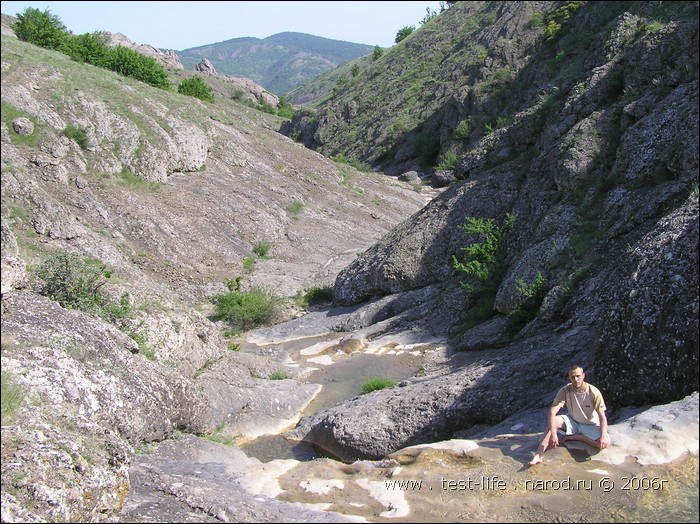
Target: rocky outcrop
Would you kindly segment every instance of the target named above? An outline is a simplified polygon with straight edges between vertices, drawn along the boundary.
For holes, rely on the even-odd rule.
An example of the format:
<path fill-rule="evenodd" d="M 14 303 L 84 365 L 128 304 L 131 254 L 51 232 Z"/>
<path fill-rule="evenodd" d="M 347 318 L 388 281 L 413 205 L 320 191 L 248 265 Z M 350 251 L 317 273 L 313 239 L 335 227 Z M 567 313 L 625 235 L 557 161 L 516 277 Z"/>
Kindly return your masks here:
<path fill-rule="evenodd" d="M 698 304 L 698 201 L 696 197 L 685 202 L 681 207 L 661 218 L 657 225 L 619 256 L 617 265 L 610 269 L 604 281 L 610 291 L 603 299 L 608 313 L 601 320 L 601 337 L 598 358 L 599 380 L 609 397 L 617 403 L 623 403 L 634 397 L 636 402 L 653 403 L 665 402 L 685 395 L 697 388 L 698 346 L 698 319 L 700 311 Z"/>
<path fill-rule="evenodd" d="M 292 503 L 322 503 L 309 479 L 352 480 L 352 504 L 340 505 L 350 515 L 359 494 L 375 493 L 362 516 L 396 517 L 405 499 L 387 499 L 384 480 L 426 463 L 485 466 L 479 471 L 523 481 L 522 460 L 544 414 L 572 361 L 584 364 L 588 380 L 604 391 L 613 424 L 624 421 L 629 406 L 683 400 L 683 405 L 618 428 L 620 442 L 640 427 L 677 433 L 669 417 L 692 429 L 694 438 L 659 445 L 697 454 L 698 324 L 698 22 L 691 17 L 654 25 L 646 19 L 664 4 L 583 3 L 559 36 L 548 40 L 531 24 L 533 9 L 553 10 L 554 3 L 457 3 L 431 24 L 457 51 L 434 62 L 471 75 L 440 86 L 404 85 L 406 95 L 431 92 L 420 121 L 379 119 L 362 134 L 375 140 L 363 159 L 389 159 L 388 170 L 403 173 L 452 150 L 461 156 L 452 172 L 458 180 L 429 202 L 405 183 L 336 164 L 276 133 L 280 119 L 222 99 L 213 106 L 154 89 L 45 51 L 30 72 L 14 63 L 37 49 L 3 35 L 2 103 L 35 125 L 24 137 L 2 122 L 2 379 L 21 394 L 12 420 L 3 419 L 2 520 L 99 520 L 181 517 L 183 505 L 203 520 L 243 518 L 323 520 L 314 510 L 268 502 L 286 490 Z M 301 381 L 272 336 L 265 351 L 247 352 L 212 319 L 211 296 L 226 290 L 226 281 L 240 275 L 246 288 L 260 286 L 288 299 L 309 288 L 335 284 L 335 307 L 279 325 L 278 339 L 334 334 L 323 349 L 351 359 L 356 353 L 417 344 L 444 346 L 448 358 L 392 388 L 360 396 L 301 419 L 291 435 L 344 460 L 390 458 L 378 465 L 330 463 L 321 473 L 285 461 L 243 468 L 240 454 L 200 445 L 197 434 L 220 440 L 279 431 L 293 424 L 319 388 Z M 111 271 L 103 294 L 128 299 L 131 313 L 111 324 L 94 314 L 68 309 L 34 292 L 32 268 L 56 249 L 67 249 L 104 263 Z M 502 224 L 515 217 L 498 250 L 497 279 L 479 293 L 466 293 L 451 261 L 466 247 L 489 239 L 461 227 L 470 216 Z M 320 118 L 305 112 L 309 126 L 296 132 L 352 156 L 364 145 L 353 130 L 373 111 L 357 93 Z M 384 73 L 415 81 L 410 66 L 387 53 L 374 78 L 389 86 Z M 467 456 L 479 444 L 463 443 L 456 452 L 418 450 L 436 440 L 484 437 L 481 456 Z M 427 31 L 412 36 L 401 46 L 417 56 Z M 229 457 L 207 471 L 206 483 L 198 472 L 215 452 Z M 395 96 L 382 111 L 397 116 L 406 99 Z M 227 497 L 231 484 L 263 498 Z M 134 451 L 152 451 L 163 440 L 163 455 L 134 459 Z M 256 257 L 260 242 L 271 245 L 270 257 Z M 231 86 L 217 77 L 205 78 L 224 92 Z M 506 425 L 521 432 L 512 440 L 501 436 Z M 278 319 L 291 319 L 297 312 L 289 306 Z M 341 135 L 353 141 L 349 150 L 336 140 Z M 305 490 L 304 496 L 290 495 L 292 484 Z M 552 454 L 563 473 L 568 463 Z M 648 11 L 614 12 L 624 6 Z M 74 78 L 88 79 L 75 90 Z M 177 454 L 191 450 L 193 461 Z"/>
<path fill-rule="evenodd" d="M 125 35 L 121 33 L 114 33 L 104 32 L 107 38 L 107 44 L 114 47 L 119 46 L 123 46 L 133 50 L 139 53 L 154 59 L 165 67 L 180 70 L 184 68 L 176 52 L 172 50 L 163 51 L 148 44 L 137 44 L 133 42 Z"/>
<path fill-rule="evenodd" d="M 594 53 L 579 60 L 576 81 L 514 116 L 511 124 L 471 143 L 455 171 L 464 182 L 452 185 L 342 271 L 335 284 L 335 303 L 346 307 L 367 302 L 365 318 L 373 319 L 378 297 L 385 303 L 400 303 L 400 296 L 424 294 L 419 306 L 425 315 L 412 326 L 425 325 L 433 335 L 447 337 L 467 355 L 447 377 L 426 377 L 397 390 L 377 392 L 302 420 L 295 433 L 344 459 L 377 458 L 398 447 L 448 437 L 456 426 L 478 428 L 528 408 L 547 405 L 557 388 L 552 377 L 564 376 L 569 362 L 583 362 L 593 383 L 598 382 L 612 407 L 669 402 L 698 391 L 698 82 L 698 20 L 669 23 L 640 39 L 633 28 L 643 26 L 644 20 L 624 12 L 600 33 L 601 47 L 612 51 L 605 56 Z M 466 234 L 461 226 L 472 216 L 503 224 L 508 212 L 516 218 L 497 256 L 503 272 L 488 293 L 466 293 L 459 284 L 469 276 L 453 271 L 452 255 L 461 257 L 464 246 L 487 241 L 486 235 Z M 541 275 L 545 283 L 537 303 L 526 302 L 524 293 Z M 582 13 L 570 30 L 588 31 L 599 12 Z M 541 86 L 548 80 L 535 62 L 522 74 Z M 573 35 L 551 44 L 568 54 Z M 393 308 L 395 325 L 412 310 Z"/>
<path fill-rule="evenodd" d="M 11 419 L 3 413 L 2 472 L 3 521 L 110 521 L 122 508 L 130 487 L 129 468 L 134 454 L 183 433 L 226 439 L 278 430 L 294 424 L 319 387 L 301 383 L 277 356 L 244 354 L 224 333 L 226 326 L 211 319 L 211 296 L 226 291 L 226 280 L 243 274 L 246 287 L 263 287 L 281 299 L 281 319 L 297 314 L 291 299 L 308 287 L 329 285 L 337 271 L 399 221 L 423 205 L 425 198 L 407 187 L 336 164 L 297 145 L 274 131 L 280 119 L 225 100 L 217 101 L 215 121 L 210 116 L 211 105 L 145 85 L 3 36 L 2 104 L 34 124 L 31 134 L 21 135 L 7 122 L 2 122 L 2 265 L 3 401 L 7 383 L 16 401 Z M 105 268 L 110 278 L 100 290 L 117 305 L 126 296 L 129 313 L 118 322 L 107 322 L 98 315 L 65 308 L 36 292 L 34 269 L 55 249 L 72 251 Z M 16 67 L 13 60 L 46 51 L 51 56 L 47 63 L 38 58 L 34 69 Z M 254 256 L 255 245 L 267 241 L 272 248 L 265 259 Z M 79 90 L 66 87 L 76 78 L 86 79 Z M 243 269 L 244 258 L 256 259 L 252 272 Z M 222 79 L 211 78 L 222 90 L 231 88 Z"/>
<path fill-rule="evenodd" d="M 268 104 L 274 107 L 279 107 L 279 98 L 251 80 L 246 78 L 235 77 L 230 75 L 225 75 L 221 77 L 228 83 L 232 84 L 233 88 L 243 93 L 249 100 L 258 104 Z"/>
<path fill-rule="evenodd" d="M 609 427 L 613 445 L 600 453 L 574 441 L 545 454 L 545 464 L 532 468 L 523 467 L 533 456 L 544 420 L 544 410 L 508 420 L 478 437 L 464 437 L 400 449 L 381 460 L 344 463 L 322 458 L 309 461 L 288 459 L 262 463 L 243 454 L 240 450 L 189 436 L 161 444 L 153 453 L 138 455 L 131 468 L 132 485 L 121 521 L 157 520 L 182 521 L 197 515 L 202 521 L 213 522 L 232 518 L 262 522 L 285 521 L 324 522 L 376 520 L 377 516 L 402 519 L 408 522 L 431 522 L 437 514 L 448 521 L 485 521 L 497 514 L 500 520 L 524 520 L 530 522 L 567 520 L 579 515 L 581 503 L 589 519 L 604 521 L 624 504 L 625 517 L 635 520 L 685 520 L 692 512 L 697 490 L 698 393 L 668 405 L 638 410 Z M 664 504 L 650 507 L 645 501 L 651 492 L 664 492 Z M 247 500 L 246 491 L 258 493 L 254 500 Z M 568 502 L 577 486 L 574 505 Z"/>
<path fill-rule="evenodd" d="M 196 71 L 206 75 L 217 75 L 216 69 L 210 61 L 205 57 L 203 57 L 199 64 L 196 65 L 194 69 Z"/>

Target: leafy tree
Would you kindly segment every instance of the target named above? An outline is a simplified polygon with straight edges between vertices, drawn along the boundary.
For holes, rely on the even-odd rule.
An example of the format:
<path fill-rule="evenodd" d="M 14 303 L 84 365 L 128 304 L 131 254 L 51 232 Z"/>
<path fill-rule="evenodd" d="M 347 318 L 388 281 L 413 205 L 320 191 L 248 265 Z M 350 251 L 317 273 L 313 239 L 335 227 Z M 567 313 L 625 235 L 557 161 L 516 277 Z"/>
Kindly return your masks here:
<path fill-rule="evenodd" d="M 182 80 L 178 86 L 178 93 L 190 96 L 193 96 L 201 100 L 214 103 L 214 97 L 212 89 L 198 76 L 192 76 L 192 77 Z"/>
<path fill-rule="evenodd" d="M 375 61 L 379 59 L 383 54 L 383 50 L 380 46 L 376 45 L 373 52 L 373 60 Z"/>
<path fill-rule="evenodd" d="M 398 31 L 395 38 L 395 43 L 397 44 L 399 43 L 407 37 L 415 30 L 415 26 L 405 26 L 398 30 Z"/>
<path fill-rule="evenodd" d="M 82 63 L 87 63 L 99 67 L 107 67 L 109 63 L 110 49 L 107 44 L 107 35 L 103 32 L 95 32 L 69 37 L 66 41 L 62 50 L 75 61 Z"/>
<path fill-rule="evenodd" d="M 59 17 L 51 14 L 48 10 L 42 11 L 28 6 L 23 13 L 17 14 L 17 20 L 12 27 L 18 39 L 31 43 L 38 46 L 50 49 L 60 49 L 69 37 L 69 32 L 61 21 Z"/>

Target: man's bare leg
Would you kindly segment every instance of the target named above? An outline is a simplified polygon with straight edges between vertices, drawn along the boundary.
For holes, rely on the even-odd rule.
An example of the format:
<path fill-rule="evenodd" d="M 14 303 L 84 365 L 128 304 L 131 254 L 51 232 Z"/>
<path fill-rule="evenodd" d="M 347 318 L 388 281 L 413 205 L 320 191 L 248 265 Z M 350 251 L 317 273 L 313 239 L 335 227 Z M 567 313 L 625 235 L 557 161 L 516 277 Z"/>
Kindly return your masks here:
<path fill-rule="evenodd" d="M 593 440 L 581 434 L 576 434 L 572 435 L 568 435 L 562 440 L 565 442 L 570 440 L 574 440 L 581 441 L 597 449 L 601 449 L 600 440 Z"/>
<path fill-rule="evenodd" d="M 548 447 L 551 439 L 551 431 L 548 429 L 545 435 L 538 448 L 538 450 L 531 461 L 529 461 L 529 465 L 533 466 L 543 461 L 543 455 Z"/>

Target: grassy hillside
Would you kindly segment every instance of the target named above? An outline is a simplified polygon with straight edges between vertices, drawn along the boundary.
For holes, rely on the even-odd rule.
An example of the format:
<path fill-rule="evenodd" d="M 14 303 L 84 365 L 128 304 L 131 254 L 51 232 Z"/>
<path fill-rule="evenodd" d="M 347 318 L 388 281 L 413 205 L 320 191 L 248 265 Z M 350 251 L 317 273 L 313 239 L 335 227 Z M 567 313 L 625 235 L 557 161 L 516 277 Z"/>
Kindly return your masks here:
<path fill-rule="evenodd" d="M 544 98 L 562 100 L 573 90 L 583 88 L 582 82 L 594 68 L 610 64 L 615 56 L 606 40 L 621 16 L 640 17 L 639 27 L 617 45 L 615 51 L 675 21 L 697 19 L 697 2 L 658 3 L 644 2 L 533 2 L 525 3 L 491 2 L 458 2 L 378 57 L 368 55 L 335 69 L 290 93 L 287 98 L 293 103 L 313 106 L 307 121 L 291 130 L 290 135 L 302 139 L 303 143 L 326 154 L 354 158 L 396 175 L 407 169 L 421 168 L 428 171 L 440 163 L 449 151 L 461 157 L 484 137 L 512 123 L 518 113 L 533 110 Z M 619 77 L 618 88 L 624 89 L 625 78 Z"/>

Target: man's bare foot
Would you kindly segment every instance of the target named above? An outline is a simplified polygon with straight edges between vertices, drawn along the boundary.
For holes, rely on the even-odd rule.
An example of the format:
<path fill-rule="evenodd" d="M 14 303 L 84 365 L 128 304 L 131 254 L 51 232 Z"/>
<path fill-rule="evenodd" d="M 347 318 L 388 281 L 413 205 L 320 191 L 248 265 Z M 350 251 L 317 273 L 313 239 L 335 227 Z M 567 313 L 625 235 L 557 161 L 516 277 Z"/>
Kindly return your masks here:
<path fill-rule="evenodd" d="M 542 456 L 538 453 L 536 453 L 533 458 L 529 463 L 530 466 L 533 466 L 543 461 Z"/>

